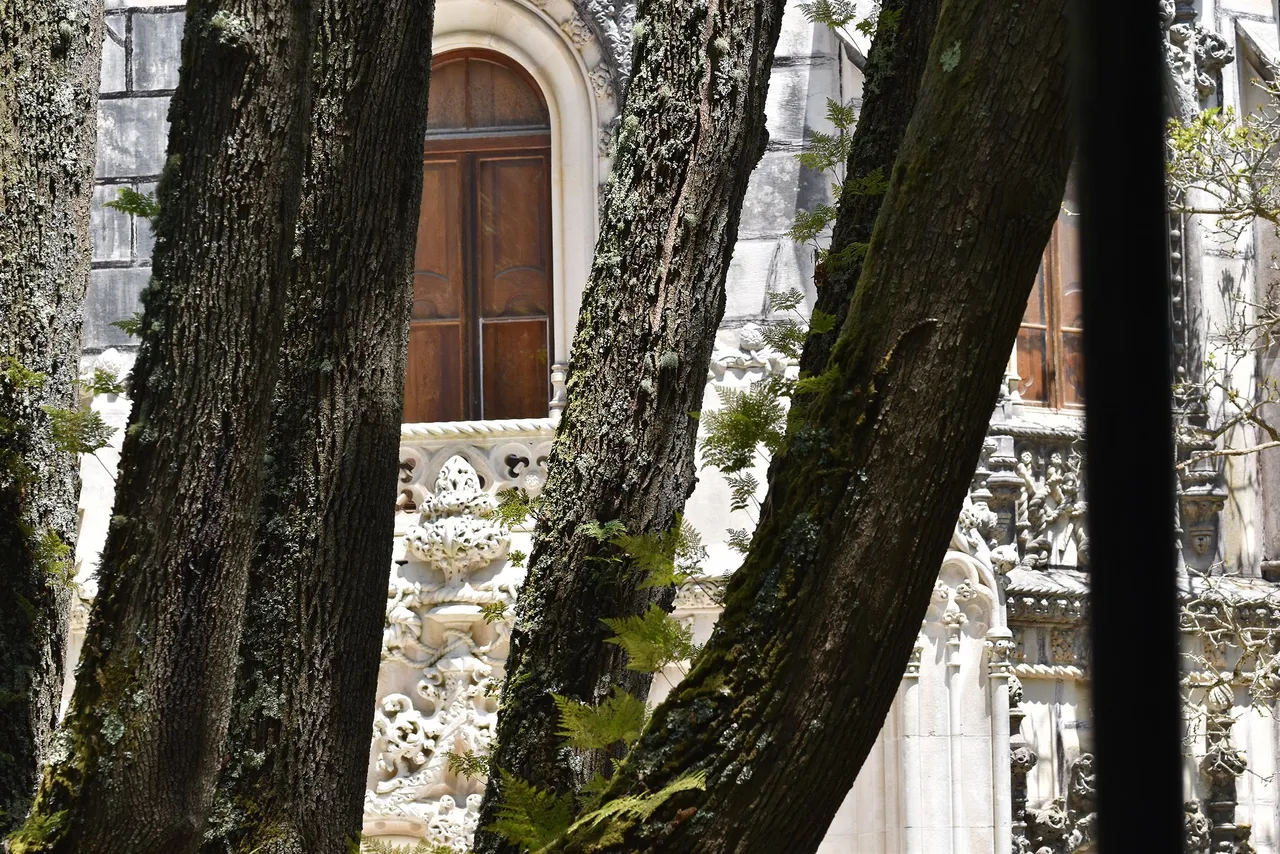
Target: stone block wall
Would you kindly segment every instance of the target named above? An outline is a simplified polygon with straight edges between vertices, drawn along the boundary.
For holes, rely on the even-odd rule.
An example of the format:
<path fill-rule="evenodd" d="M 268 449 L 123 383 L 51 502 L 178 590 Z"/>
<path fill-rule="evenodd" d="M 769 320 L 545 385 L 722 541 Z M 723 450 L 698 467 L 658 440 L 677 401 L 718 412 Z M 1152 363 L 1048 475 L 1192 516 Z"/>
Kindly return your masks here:
<path fill-rule="evenodd" d="M 126 187 L 143 193 L 152 192 L 163 168 L 168 132 L 168 106 L 178 76 L 184 7 L 169 0 L 107 0 L 105 13 L 106 33 L 103 49 L 96 182 L 92 210 L 93 274 L 87 296 L 84 347 L 89 353 L 131 343 L 128 336 L 111 323 L 131 316 L 139 309 L 138 296 L 149 279 L 152 238 L 148 222 L 103 206 Z"/>

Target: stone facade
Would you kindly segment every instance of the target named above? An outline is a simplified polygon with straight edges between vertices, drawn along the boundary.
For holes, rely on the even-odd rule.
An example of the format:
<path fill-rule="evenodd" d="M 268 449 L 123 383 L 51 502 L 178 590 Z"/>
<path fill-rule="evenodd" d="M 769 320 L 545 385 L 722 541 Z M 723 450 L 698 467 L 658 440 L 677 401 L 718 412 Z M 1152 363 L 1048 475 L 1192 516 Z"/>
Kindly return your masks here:
<path fill-rule="evenodd" d="M 1012 356 L 1009 375 L 913 654 L 880 738 L 822 844 L 823 854 L 1091 852 L 1093 792 L 1086 635 L 1089 550 L 1080 418 L 1022 402 Z M 530 530 L 503 528 L 485 513 L 502 487 L 542 488 L 571 334 L 591 256 L 598 189 L 607 176 L 609 143 L 624 89 L 633 7 L 619 0 L 438 0 L 436 50 L 486 46 L 524 64 L 548 98 L 553 118 L 553 238 L 557 247 L 552 410 L 545 419 L 404 425 L 394 553 L 366 796 L 366 834 L 395 844 L 424 839 L 466 851 L 484 782 L 450 769 L 447 753 L 483 752 L 491 736 L 510 627 L 497 611 L 510 612 L 524 571 L 511 556 L 529 550 Z M 1186 747 L 1188 851 L 1280 852 L 1280 785 L 1274 778 L 1280 733 L 1273 716 L 1253 713 L 1247 678 L 1217 678 L 1239 663 L 1239 652 L 1202 642 L 1196 619 L 1266 634 L 1280 625 L 1273 578 L 1280 563 L 1280 450 L 1246 458 L 1207 461 L 1181 471 L 1182 582 L 1188 611 L 1192 716 Z M 826 99 L 858 102 L 866 38 L 808 23 L 794 2 L 785 18 L 768 100 L 769 146 L 751 181 L 729 277 L 726 315 L 708 377 L 707 406 L 715 406 L 717 387 L 738 387 L 793 366 L 763 345 L 758 326 L 769 321 L 766 294 L 795 287 L 812 293 L 813 251 L 784 237 L 797 212 L 829 199 L 829 179 L 802 169 L 795 157 L 813 131 L 827 131 Z M 94 271 L 86 314 L 84 366 L 126 373 L 133 359 L 131 339 L 111 323 L 131 315 L 149 275 L 151 237 L 146 223 L 101 206 L 122 186 L 150 191 L 163 167 L 168 99 L 176 82 L 184 8 L 164 0 L 107 0 L 97 184 L 93 211 Z M 1273 12 L 1266 0 L 1169 1 L 1164 5 L 1171 103 L 1180 113 L 1219 103 L 1251 108 L 1249 80 L 1279 54 Z M 1232 246 L 1210 238 L 1210 223 L 1176 218 L 1170 226 L 1178 368 L 1193 380 L 1233 305 L 1264 296 L 1274 241 L 1251 231 Z M 708 546 L 707 579 L 680 592 L 676 613 L 704 640 L 717 617 L 713 586 L 737 564 L 726 533 L 751 524 L 744 512 L 730 512 L 727 484 L 705 471 L 686 513 Z M 76 560 L 87 597 L 109 518 L 117 444 L 83 461 L 82 525 Z M 1197 431 L 1218 417 L 1211 406 L 1182 414 L 1184 459 L 1197 449 Z M 130 403 L 118 395 L 92 401 L 110 425 L 123 429 Z M 1141 738 L 1141 637 L 1124 654 L 1135 661 L 1134 738 Z M 1250 366 L 1245 385 L 1280 376 L 1274 358 Z M 655 681 L 655 702 L 680 678 L 675 667 Z"/>

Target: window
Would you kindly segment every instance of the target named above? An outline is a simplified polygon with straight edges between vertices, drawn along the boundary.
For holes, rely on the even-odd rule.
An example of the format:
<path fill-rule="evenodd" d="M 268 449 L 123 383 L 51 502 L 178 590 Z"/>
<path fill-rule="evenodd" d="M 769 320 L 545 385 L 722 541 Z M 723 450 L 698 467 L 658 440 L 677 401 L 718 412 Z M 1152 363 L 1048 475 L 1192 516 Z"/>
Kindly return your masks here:
<path fill-rule="evenodd" d="M 1078 212 L 1074 194 L 1074 180 L 1069 180 L 1066 196 L 1045 252 L 1019 331 L 1016 350 L 1017 372 L 1020 378 L 1019 391 L 1024 401 L 1054 408 L 1075 408 L 1083 406 L 1082 316 Z"/>
<path fill-rule="evenodd" d="M 546 417 L 550 391 L 548 354 L 551 337 L 550 134 L 547 104 L 532 77 L 505 57 L 489 51 L 469 50 L 443 54 L 433 64 L 424 159 L 423 195 L 415 259 L 414 294 L 407 368 L 404 418 L 408 422 Z"/>

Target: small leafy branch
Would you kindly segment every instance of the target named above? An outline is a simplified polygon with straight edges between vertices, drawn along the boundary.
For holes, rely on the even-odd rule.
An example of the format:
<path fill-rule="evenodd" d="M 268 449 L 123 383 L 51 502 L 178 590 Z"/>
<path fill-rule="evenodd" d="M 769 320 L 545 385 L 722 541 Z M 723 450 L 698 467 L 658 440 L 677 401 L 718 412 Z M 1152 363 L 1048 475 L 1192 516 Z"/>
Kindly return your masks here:
<path fill-rule="evenodd" d="M 456 775 L 473 779 L 481 779 L 487 777 L 490 772 L 490 756 L 479 754 L 468 748 L 463 754 L 451 751 L 446 753 L 447 770 Z"/>
<path fill-rule="evenodd" d="M 154 221 L 160 212 L 160 206 L 153 193 L 142 194 L 128 186 L 118 189 L 116 198 L 104 203 L 104 206 L 123 213 Z"/>
<path fill-rule="evenodd" d="M 681 792 L 705 788 L 704 772 L 680 776 L 658 791 L 604 800 L 611 780 L 599 774 L 576 796 L 539 789 L 499 768 L 497 773 L 501 800 L 496 819 L 489 829 L 525 852 L 537 852 L 571 830 L 594 825 L 611 818 L 647 818 L 671 797 Z M 560 721 L 559 734 L 570 747 L 580 750 L 609 749 L 620 743 L 630 750 L 641 735 L 649 714 L 645 701 L 615 687 L 609 697 L 597 705 L 553 694 Z M 654 603 L 643 615 L 602 621 L 615 633 L 606 641 L 621 646 L 628 655 L 628 668 L 654 674 L 673 664 L 680 665 L 696 657 L 700 649 L 692 640 L 692 631 Z M 592 535 L 603 543 L 628 535 L 617 521 L 592 525 Z M 458 769 L 470 767 L 466 756 L 457 759 Z M 450 754 L 450 768 L 454 767 L 455 757 Z"/>

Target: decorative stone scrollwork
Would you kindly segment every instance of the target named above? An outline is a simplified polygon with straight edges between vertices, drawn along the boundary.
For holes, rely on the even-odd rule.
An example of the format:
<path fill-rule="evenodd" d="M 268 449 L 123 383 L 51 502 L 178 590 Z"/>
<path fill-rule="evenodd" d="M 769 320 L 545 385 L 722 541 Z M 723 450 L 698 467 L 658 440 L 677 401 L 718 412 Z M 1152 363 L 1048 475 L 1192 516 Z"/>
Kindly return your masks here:
<path fill-rule="evenodd" d="M 1186 802 L 1184 806 L 1184 854 L 1207 854 L 1211 841 L 1210 837 L 1211 825 L 1208 819 L 1201 811 L 1199 801 L 1194 799 Z"/>
<path fill-rule="evenodd" d="M 1043 854 L 1072 854 L 1089 848 L 1094 839 L 1096 830 L 1096 787 L 1093 756 L 1085 752 L 1071 765 L 1066 797 L 1058 797 L 1039 808 L 1025 809 L 1026 820 L 1025 837 L 1016 841 L 1018 850 Z"/>
<path fill-rule="evenodd" d="M 632 36 L 635 24 L 636 4 L 631 0 L 572 0 L 581 18 L 590 29 L 604 56 L 610 78 L 615 103 L 621 104 L 626 88 L 626 78 L 630 71 Z"/>
<path fill-rule="evenodd" d="M 461 457 L 453 456 L 444 464 L 436 480 L 436 493 L 423 502 L 419 523 L 411 527 L 405 535 L 407 549 L 417 558 L 440 569 L 444 574 L 448 584 L 457 584 L 471 571 L 487 566 L 506 552 L 510 534 L 492 520 L 492 514 L 497 502 L 481 489 L 475 470 Z"/>
<path fill-rule="evenodd" d="M 450 768 L 449 755 L 487 755 L 495 726 L 499 687 L 511 631 L 507 619 L 488 620 L 481 607 L 513 604 L 522 572 L 505 562 L 511 534 L 491 516 L 496 500 L 482 488 L 480 476 L 467 460 L 455 454 L 441 464 L 433 492 L 422 496 L 417 520 L 404 531 L 406 561 L 395 569 L 389 587 L 380 684 L 384 692 L 376 709 L 373 732 L 375 761 L 364 813 L 374 820 L 387 817 L 416 820 L 425 829 L 427 842 L 461 852 L 469 851 L 478 821 L 478 810 L 485 782 L 484 776 L 468 777 Z"/>
<path fill-rule="evenodd" d="M 546 464 L 550 454 L 554 428 L 551 419 L 531 419 L 525 421 L 406 425 L 402 439 L 398 507 L 401 512 L 413 512 L 419 509 L 446 463 L 455 457 L 461 458 L 474 472 L 481 491 L 490 494 L 503 489 L 518 488 L 537 496 L 546 480 Z"/>

